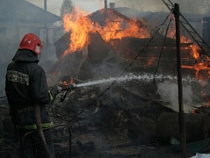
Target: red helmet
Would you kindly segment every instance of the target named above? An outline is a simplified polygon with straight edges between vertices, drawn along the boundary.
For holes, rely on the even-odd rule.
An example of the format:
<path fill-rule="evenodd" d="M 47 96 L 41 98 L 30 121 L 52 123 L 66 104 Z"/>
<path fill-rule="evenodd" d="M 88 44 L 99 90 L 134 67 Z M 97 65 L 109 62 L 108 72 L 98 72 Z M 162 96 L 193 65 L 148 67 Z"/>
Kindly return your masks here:
<path fill-rule="evenodd" d="M 43 47 L 43 45 L 41 41 L 35 34 L 29 33 L 25 35 L 20 43 L 18 50 L 19 49 L 28 49 L 32 50 L 35 54 L 39 55 L 40 54 Z"/>

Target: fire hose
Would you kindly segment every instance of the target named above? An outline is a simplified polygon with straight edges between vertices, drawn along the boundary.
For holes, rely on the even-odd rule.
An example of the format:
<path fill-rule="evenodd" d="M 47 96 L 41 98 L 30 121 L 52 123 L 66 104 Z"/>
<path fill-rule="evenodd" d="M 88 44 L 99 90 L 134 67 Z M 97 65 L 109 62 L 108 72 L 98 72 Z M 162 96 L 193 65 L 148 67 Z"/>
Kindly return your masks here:
<path fill-rule="evenodd" d="M 40 106 L 39 104 L 35 104 L 35 115 L 37 130 L 43 145 L 46 152 L 46 154 L 47 158 L 52 158 L 52 155 L 51 154 L 45 138 L 42 127 L 41 118 L 40 110 Z M 65 99 L 67 92 L 77 87 L 76 86 L 76 85 L 71 84 L 65 85 L 61 84 L 63 85 L 59 85 L 63 87 L 62 90 L 66 92 L 63 94 L 66 94 L 62 96 L 61 101 L 63 102 Z"/>
<path fill-rule="evenodd" d="M 43 131 L 42 127 L 41 118 L 40 109 L 40 105 L 36 104 L 35 107 L 35 115 L 37 130 L 43 145 L 46 152 L 46 154 L 47 158 L 52 158 L 52 156 L 48 147 Z"/>

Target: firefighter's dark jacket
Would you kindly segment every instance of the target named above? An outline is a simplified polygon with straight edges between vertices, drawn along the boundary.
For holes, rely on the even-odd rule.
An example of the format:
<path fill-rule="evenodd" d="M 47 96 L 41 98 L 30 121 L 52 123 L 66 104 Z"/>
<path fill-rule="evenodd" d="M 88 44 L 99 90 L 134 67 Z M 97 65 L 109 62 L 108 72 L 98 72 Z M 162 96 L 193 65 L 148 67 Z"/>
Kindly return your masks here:
<path fill-rule="evenodd" d="M 46 75 L 43 69 L 37 64 L 39 60 L 38 59 L 37 55 L 30 50 L 17 50 L 12 62 L 8 65 L 7 69 L 6 78 L 5 90 L 8 101 L 10 107 L 10 111 L 13 121 L 17 128 L 32 129 L 36 129 L 34 109 L 35 104 L 40 104 L 41 114 L 42 127 L 49 127 L 53 125 L 52 121 L 45 105 L 53 101 L 57 94 L 57 88 L 55 87 L 48 91 L 48 86 L 46 80 Z"/>

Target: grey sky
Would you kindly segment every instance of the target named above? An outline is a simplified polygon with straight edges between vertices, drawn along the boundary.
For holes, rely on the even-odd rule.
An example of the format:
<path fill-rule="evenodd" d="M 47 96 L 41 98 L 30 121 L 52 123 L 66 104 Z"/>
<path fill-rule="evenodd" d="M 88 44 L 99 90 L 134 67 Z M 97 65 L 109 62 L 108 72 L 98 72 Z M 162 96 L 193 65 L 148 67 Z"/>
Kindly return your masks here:
<path fill-rule="evenodd" d="M 115 2 L 115 6 L 118 7 L 127 7 L 140 11 L 169 11 L 167 7 L 165 5 L 162 0 L 107 0 L 108 4 L 112 2 Z M 180 6 L 180 10 L 184 12 L 192 12 L 194 13 L 203 12 L 207 9 L 208 11 L 210 7 L 210 1 L 206 0 L 198 0 L 200 1 L 194 0 L 190 0 L 193 3 L 189 3 L 189 0 L 184 1 L 185 0 L 171 0 L 173 4 L 174 3 L 178 3 Z M 86 13 L 91 13 L 104 7 L 104 0 L 72 0 L 73 4 L 78 7 L 82 10 L 88 12 Z M 47 0 L 48 11 L 59 16 L 60 16 L 60 9 L 63 2 L 63 0 Z M 37 1 L 31 0 L 25 0 L 36 5 L 42 8 L 44 8 L 44 0 L 35 0 Z M 167 0 L 164 1 L 168 2 Z"/>
<path fill-rule="evenodd" d="M 95 11 L 99 9 L 103 6 L 102 1 L 103 0 L 72 0 L 72 1 L 74 5 L 79 7 L 81 9 L 89 13 Z M 47 0 L 47 7 L 48 11 L 53 13 L 59 16 L 60 14 L 60 10 L 63 0 Z M 27 1 L 42 8 L 43 8 L 44 4 L 44 0 L 35 0 L 37 1 L 31 0 L 25 0 Z"/>
<path fill-rule="evenodd" d="M 108 4 L 112 2 L 115 2 L 116 7 L 129 7 L 136 10 L 152 11 L 163 10 L 167 10 L 166 6 L 163 4 L 162 0 L 148 0 L 144 1 L 140 0 L 107 0 Z M 84 11 L 90 13 L 100 9 L 100 8 L 104 7 L 104 0 L 72 0 L 73 4 L 76 6 L 77 6 Z M 47 0 L 48 11 L 53 13 L 59 16 L 60 14 L 60 8 L 62 4 L 63 0 Z M 35 0 L 37 1 L 31 0 L 27 0 L 27 1 L 40 7 L 43 8 L 44 4 L 44 0 Z"/>

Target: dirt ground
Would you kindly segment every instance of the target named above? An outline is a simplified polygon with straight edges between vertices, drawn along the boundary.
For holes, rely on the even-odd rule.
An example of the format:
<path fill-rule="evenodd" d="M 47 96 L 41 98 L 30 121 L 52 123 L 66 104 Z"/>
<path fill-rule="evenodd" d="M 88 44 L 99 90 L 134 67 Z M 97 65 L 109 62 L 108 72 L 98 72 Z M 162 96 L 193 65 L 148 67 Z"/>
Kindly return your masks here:
<path fill-rule="evenodd" d="M 56 155 L 60 158 L 68 157 L 77 158 L 133 158 L 181 158 L 181 152 L 173 147 L 170 143 L 162 144 L 156 142 L 149 144 L 144 144 L 138 143 L 129 139 L 126 135 L 126 131 L 114 131 L 104 128 L 100 128 L 90 127 L 87 129 L 82 131 L 80 130 L 72 130 L 72 138 L 71 155 L 72 156 L 68 155 L 68 151 L 64 152 L 60 151 L 60 155 L 58 151 Z M 188 153 L 189 158 L 190 157 L 195 155 L 195 153 Z M 63 147 L 64 150 L 70 150 L 67 148 Z M 65 145 L 68 146 L 68 143 Z"/>

